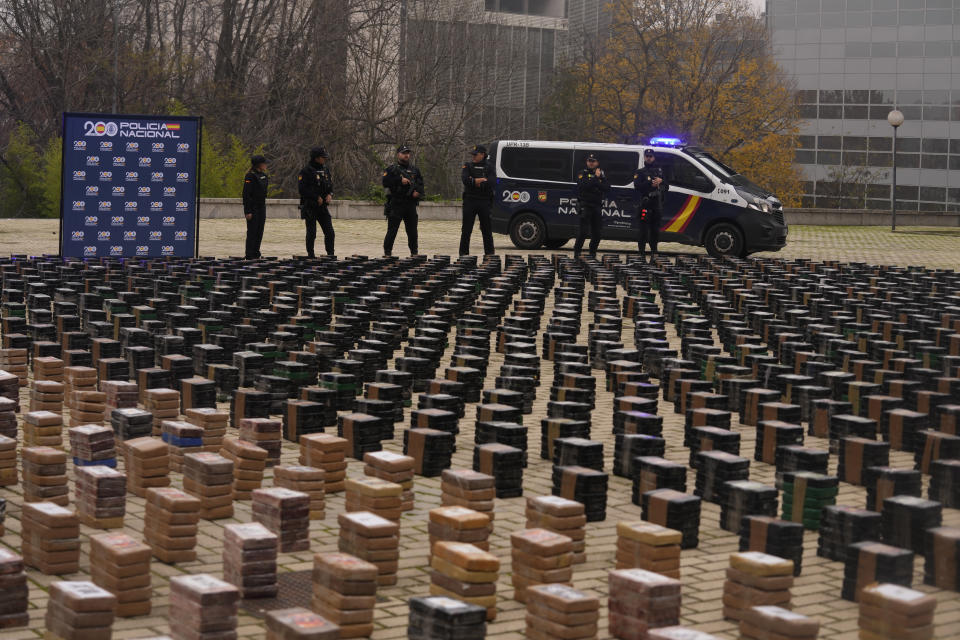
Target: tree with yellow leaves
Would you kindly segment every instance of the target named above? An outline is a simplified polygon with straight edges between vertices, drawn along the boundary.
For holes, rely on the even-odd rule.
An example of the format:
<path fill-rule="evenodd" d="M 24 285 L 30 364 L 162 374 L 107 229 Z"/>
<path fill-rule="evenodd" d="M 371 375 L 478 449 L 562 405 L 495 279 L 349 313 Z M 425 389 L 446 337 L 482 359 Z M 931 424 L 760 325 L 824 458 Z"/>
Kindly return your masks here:
<path fill-rule="evenodd" d="M 797 205 L 800 176 L 793 163 L 799 119 L 792 84 L 774 60 L 765 26 L 749 9 L 744 0 L 611 0 L 607 7 L 611 20 L 608 37 L 600 42 L 584 41 L 579 55 L 561 72 L 545 110 L 545 137 L 639 144 L 655 135 L 678 136 L 687 143 L 703 147 L 731 166 L 781 197 L 786 205 Z"/>

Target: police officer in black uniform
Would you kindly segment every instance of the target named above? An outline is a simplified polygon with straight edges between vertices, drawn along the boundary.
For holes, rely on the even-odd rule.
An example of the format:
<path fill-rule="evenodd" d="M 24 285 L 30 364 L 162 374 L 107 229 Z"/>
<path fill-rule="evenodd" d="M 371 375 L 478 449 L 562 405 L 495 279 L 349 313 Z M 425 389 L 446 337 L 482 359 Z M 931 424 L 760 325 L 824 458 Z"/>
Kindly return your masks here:
<path fill-rule="evenodd" d="M 644 167 L 636 171 L 634 175 L 634 189 L 639 200 L 638 213 L 638 246 L 642 261 L 646 262 L 646 246 L 649 242 L 651 250 L 651 262 L 656 254 L 662 217 L 664 196 L 670 187 L 662 168 L 657 164 L 653 148 L 647 148 L 644 153 Z"/>
<path fill-rule="evenodd" d="M 251 159 L 251 169 L 245 174 L 242 195 L 243 208 L 247 227 L 247 231 L 245 247 L 245 259 L 256 259 L 261 257 L 260 248 L 264 231 L 266 211 L 266 201 L 269 179 L 266 173 L 266 158 L 261 155 L 253 155 Z"/>
<path fill-rule="evenodd" d="M 487 156 L 487 149 L 481 145 L 476 145 L 471 149 L 472 161 L 463 164 L 461 175 L 464 188 L 462 210 L 462 224 L 459 256 L 469 255 L 470 240 L 475 218 L 478 218 L 483 241 L 484 255 L 493 255 L 495 252 L 490 218 L 493 199 L 493 180 L 494 172 Z"/>
<path fill-rule="evenodd" d="M 601 238 L 601 207 L 605 194 L 610 190 L 610 185 L 604 173 L 600 168 L 598 159 L 595 154 L 591 153 L 586 157 L 586 167 L 578 173 L 576 190 L 578 201 L 579 227 L 574 248 L 574 259 L 579 258 L 584 241 L 589 229 L 590 240 L 589 251 L 591 257 L 595 257 Z"/>
<path fill-rule="evenodd" d="M 308 257 L 315 258 L 314 247 L 316 236 L 316 226 L 318 222 L 324 235 L 324 244 L 327 255 L 335 255 L 334 247 L 335 235 L 328 206 L 332 199 L 332 176 L 326 162 L 328 155 L 323 146 L 318 146 L 311 149 L 309 162 L 301 171 L 298 177 L 298 188 L 301 200 L 300 205 L 301 218 L 305 220 L 306 230 L 305 242 Z"/>
<path fill-rule="evenodd" d="M 411 255 L 418 255 L 417 207 L 424 194 L 424 181 L 419 169 L 410 162 L 411 148 L 406 145 L 400 145 L 397 150 L 397 161 L 383 172 L 382 185 L 387 189 L 387 201 L 384 212 L 389 222 L 383 245 L 385 256 L 391 256 L 394 243 L 401 223 L 404 225 Z"/>

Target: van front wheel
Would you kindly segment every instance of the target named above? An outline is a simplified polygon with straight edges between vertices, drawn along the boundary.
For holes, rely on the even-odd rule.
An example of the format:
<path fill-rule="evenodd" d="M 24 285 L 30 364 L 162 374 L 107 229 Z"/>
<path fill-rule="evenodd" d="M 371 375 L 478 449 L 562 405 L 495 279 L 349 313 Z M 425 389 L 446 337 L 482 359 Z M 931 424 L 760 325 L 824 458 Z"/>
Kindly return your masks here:
<path fill-rule="evenodd" d="M 512 241 L 517 248 L 528 250 L 535 250 L 540 248 L 546 239 L 546 229 L 543 220 L 537 215 L 531 212 L 524 212 L 517 215 L 512 219 L 509 233 Z"/>
<path fill-rule="evenodd" d="M 709 254 L 715 258 L 732 257 L 743 257 L 745 251 L 743 233 L 735 226 L 728 223 L 719 223 L 710 228 L 705 236 L 704 245 Z"/>

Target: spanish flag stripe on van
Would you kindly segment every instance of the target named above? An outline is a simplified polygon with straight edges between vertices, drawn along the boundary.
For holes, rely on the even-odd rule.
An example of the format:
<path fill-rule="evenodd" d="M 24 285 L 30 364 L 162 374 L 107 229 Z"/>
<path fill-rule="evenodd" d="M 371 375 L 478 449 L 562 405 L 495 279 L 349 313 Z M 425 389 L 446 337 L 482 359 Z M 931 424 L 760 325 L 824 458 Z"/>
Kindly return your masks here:
<path fill-rule="evenodd" d="M 668 222 L 662 230 L 670 232 L 681 232 L 686 229 L 700 205 L 702 197 L 690 195 L 687 199 L 676 216 Z"/>

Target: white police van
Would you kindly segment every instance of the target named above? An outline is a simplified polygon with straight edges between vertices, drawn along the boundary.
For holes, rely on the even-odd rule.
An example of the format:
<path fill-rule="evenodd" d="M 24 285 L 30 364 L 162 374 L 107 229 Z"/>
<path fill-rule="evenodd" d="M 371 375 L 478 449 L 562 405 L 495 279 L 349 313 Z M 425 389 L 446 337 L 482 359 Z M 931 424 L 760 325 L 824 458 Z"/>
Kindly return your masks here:
<path fill-rule="evenodd" d="M 577 235 L 578 223 L 575 190 L 576 173 L 584 167 L 587 154 L 595 153 L 612 187 L 602 207 L 603 239 L 634 241 L 637 237 L 637 204 L 632 183 L 634 172 L 643 165 L 643 150 L 655 148 L 656 161 L 669 181 L 669 191 L 665 193 L 660 240 L 704 247 L 714 256 L 744 256 L 757 251 L 779 250 L 786 245 L 787 231 L 780 199 L 753 183 L 700 148 L 682 145 L 678 139 L 654 138 L 649 145 L 635 145 L 517 140 L 497 140 L 487 146 L 496 171 L 492 225 L 494 232 L 510 235 L 515 246 L 522 249 L 559 248 Z"/>

